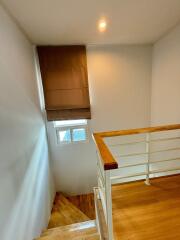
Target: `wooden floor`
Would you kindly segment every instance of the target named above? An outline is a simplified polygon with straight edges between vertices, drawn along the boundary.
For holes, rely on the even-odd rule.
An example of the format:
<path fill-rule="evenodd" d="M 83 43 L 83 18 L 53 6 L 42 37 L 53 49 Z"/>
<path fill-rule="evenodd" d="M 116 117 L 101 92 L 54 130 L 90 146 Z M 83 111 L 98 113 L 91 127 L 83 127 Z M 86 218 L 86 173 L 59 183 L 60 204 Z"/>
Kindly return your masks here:
<path fill-rule="evenodd" d="M 64 194 L 59 192 L 56 195 L 53 206 L 52 212 L 49 223 L 48 227 L 49 228 L 42 232 L 40 237 L 35 240 L 101 240 L 96 226 L 96 221 L 89 218 L 86 213 L 90 216 L 94 216 L 94 206 L 93 202 L 95 197 L 91 194 L 69 197 L 65 196 Z"/>
<path fill-rule="evenodd" d="M 86 221 L 90 220 L 87 215 L 86 215 L 79 209 L 73 204 L 61 193 L 57 193 L 55 199 L 53 207 L 52 212 L 49 223 L 48 228 L 53 228 L 72 224 Z"/>
<path fill-rule="evenodd" d="M 41 237 L 40 237 L 35 240 L 100 240 L 99 234 L 98 234 L 95 221 L 94 220 L 90 220 L 90 221 L 83 222 L 81 223 L 77 223 L 69 225 L 49 229 L 42 233 Z"/>
<path fill-rule="evenodd" d="M 159 178 L 151 180 L 151 186 L 147 186 L 142 182 L 131 183 L 123 185 L 117 185 L 113 186 L 112 194 L 113 202 L 113 212 L 114 234 L 115 239 L 124 240 L 180 240 L 180 174 L 179 176 L 175 176 L 163 178 Z"/>
<path fill-rule="evenodd" d="M 94 194 L 93 193 L 81 195 L 74 196 L 70 196 L 66 198 L 71 202 L 85 214 L 91 219 L 95 219 L 95 211 L 94 198 Z"/>

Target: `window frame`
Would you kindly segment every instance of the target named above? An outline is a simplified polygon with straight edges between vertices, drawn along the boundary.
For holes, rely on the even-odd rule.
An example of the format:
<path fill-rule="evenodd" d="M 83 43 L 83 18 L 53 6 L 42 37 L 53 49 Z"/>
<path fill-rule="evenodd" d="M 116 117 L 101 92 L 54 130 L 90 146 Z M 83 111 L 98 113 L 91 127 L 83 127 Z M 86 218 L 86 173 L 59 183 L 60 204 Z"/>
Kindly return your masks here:
<path fill-rule="evenodd" d="M 88 142 L 89 138 L 88 123 L 87 119 L 86 121 L 87 122 L 83 124 L 79 124 L 73 125 L 75 124 L 68 125 L 56 126 L 54 123 L 54 127 L 56 134 L 55 134 L 56 136 L 56 142 L 58 146 L 65 145 L 77 144 L 84 143 Z M 83 129 L 85 130 L 86 138 L 85 140 L 75 141 L 73 141 L 73 130 L 75 129 Z M 62 131 L 68 131 L 66 130 L 70 130 L 70 135 L 71 141 L 60 141 L 59 132 Z"/>
<path fill-rule="evenodd" d="M 68 127 L 78 126 L 82 126 L 83 124 L 83 126 L 88 124 L 88 120 L 86 119 L 74 119 L 76 120 L 68 120 L 54 121 L 53 123 L 55 128 Z M 73 122 L 74 121 L 74 125 L 73 123 L 69 123 L 68 125 L 68 123 L 59 125 L 60 126 L 56 125 L 56 122 Z M 78 122 L 75 124 L 76 121 L 82 121 L 78 123 Z M 81 122 L 84 121 L 84 123 Z"/>

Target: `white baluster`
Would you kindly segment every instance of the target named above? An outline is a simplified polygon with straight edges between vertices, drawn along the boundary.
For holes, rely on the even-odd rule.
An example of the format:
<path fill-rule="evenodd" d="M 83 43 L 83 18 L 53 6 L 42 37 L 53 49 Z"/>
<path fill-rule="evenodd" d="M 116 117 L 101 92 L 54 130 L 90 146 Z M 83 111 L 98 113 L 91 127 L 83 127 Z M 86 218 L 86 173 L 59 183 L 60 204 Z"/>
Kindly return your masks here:
<path fill-rule="evenodd" d="M 150 173 L 149 175 L 150 169 L 150 152 L 149 154 L 150 150 L 150 135 L 148 132 L 146 135 L 146 147 L 147 159 L 148 157 L 147 161 L 146 170 L 147 172 L 145 184 L 149 186 L 150 184 L 150 175 L 149 177 Z"/>
<path fill-rule="evenodd" d="M 107 219 L 108 235 L 108 240 L 113 240 L 113 227 L 112 210 L 112 202 L 111 185 L 110 174 L 110 170 L 106 170 L 105 173 L 105 186 L 106 202 L 106 212 L 107 216 L 106 220 Z"/>

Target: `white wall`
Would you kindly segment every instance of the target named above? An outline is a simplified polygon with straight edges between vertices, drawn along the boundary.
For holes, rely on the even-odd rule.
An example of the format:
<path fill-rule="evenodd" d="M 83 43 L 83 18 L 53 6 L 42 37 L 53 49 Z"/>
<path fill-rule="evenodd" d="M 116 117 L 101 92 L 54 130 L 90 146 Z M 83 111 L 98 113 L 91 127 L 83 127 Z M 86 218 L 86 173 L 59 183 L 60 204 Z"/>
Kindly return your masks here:
<path fill-rule="evenodd" d="M 92 192 L 94 187 L 96 186 L 96 154 L 94 145 L 90 135 L 90 141 L 86 143 L 76 143 L 69 145 L 70 144 L 65 144 L 61 146 L 57 145 L 55 131 L 52 123 L 49 123 L 48 126 L 50 142 L 51 156 L 53 163 L 53 169 L 57 191 L 61 191 L 70 195 L 74 195 Z"/>
<path fill-rule="evenodd" d="M 92 127 L 94 131 L 115 130 L 128 128 L 148 126 L 150 118 L 150 97 L 151 75 L 151 56 L 152 50 L 151 46 L 136 46 L 130 45 L 124 46 L 113 45 L 115 46 L 89 47 L 88 52 L 88 62 L 89 80 L 92 111 Z"/>
<path fill-rule="evenodd" d="M 180 23 L 176 28 L 160 40 L 154 45 L 153 52 L 153 56 L 152 87 L 151 110 L 151 125 L 167 124 L 180 123 L 180 112 L 179 108 L 180 98 Z"/>
<path fill-rule="evenodd" d="M 180 112 L 179 108 L 180 98 L 180 24 L 175 27 L 175 28 L 154 44 L 153 48 L 152 69 L 152 76 L 151 99 L 151 125 L 154 126 L 166 124 L 173 124 L 180 123 Z M 160 159 L 173 159 L 170 161 L 156 166 L 156 170 L 159 168 L 163 169 L 172 168 L 179 168 L 180 164 L 179 160 L 172 160 L 174 159 L 178 159 L 180 155 L 180 150 L 175 150 L 177 151 L 172 151 L 161 153 L 153 158 Z M 179 147 L 179 141 L 175 141 L 173 145 L 173 141 L 166 142 L 168 149 L 170 143 L 174 149 Z M 180 136 L 180 131 L 176 133 L 172 131 L 172 136 Z M 178 173 L 175 171 L 171 172 L 160 174 L 162 175 Z"/>
<path fill-rule="evenodd" d="M 92 120 L 89 122 L 90 132 L 98 131 L 128 128 L 145 127 L 150 125 L 150 97 L 151 75 L 151 70 L 152 50 L 151 46 L 121 46 L 115 45 L 113 46 L 89 46 L 87 55 L 88 59 L 88 65 L 90 93 L 92 112 Z M 53 166 L 57 190 L 63 191 L 69 194 L 74 194 L 92 192 L 94 186 L 96 186 L 96 155 L 94 145 L 91 138 L 89 143 L 75 144 L 71 145 L 57 146 L 55 136 L 55 132 L 52 123 L 48 124 L 50 138 L 52 159 L 53 159 Z"/>
<path fill-rule="evenodd" d="M 0 100 L 0 190 L 1 194 L 0 199 L 0 239 L 5 240 L 30 240 L 39 235 L 42 229 L 45 228 L 49 217 L 54 190 L 52 177 L 50 172 L 48 150 L 45 126 L 39 104 L 34 62 L 33 57 L 33 49 L 31 45 L 2 7 L 0 5 Z"/>

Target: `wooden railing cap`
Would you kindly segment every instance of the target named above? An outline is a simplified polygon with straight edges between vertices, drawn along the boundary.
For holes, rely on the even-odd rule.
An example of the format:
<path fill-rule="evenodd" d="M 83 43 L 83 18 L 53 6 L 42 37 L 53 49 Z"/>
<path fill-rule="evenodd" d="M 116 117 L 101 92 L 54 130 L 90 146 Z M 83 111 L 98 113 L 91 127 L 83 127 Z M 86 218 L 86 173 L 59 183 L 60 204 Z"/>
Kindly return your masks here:
<path fill-rule="evenodd" d="M 121 136 L 137 134 L 148 133 L 165 131 L 174 130 L 180 129 L 180 124 L 171 124 L 173 125 L 168 125 L 153 127 L 143 128 L 131 129 L 115 131 L 102 132 L 94 133 L 93 136 L 95 143 L 100 154 L 103 165 L 105 170 L 115 169 L 118 168 L 118 164 L 117 162 L 111 153 L 104 141 L 103 138 L 110 137 Z"/>
<path fill-rule="evenodd" d="M 136 134 L 147 133 L 166 131 L 171 130 L 175 130 L 180 129 L 180 124 L 174 124 L 170 125 L 166 125 L 153 127 L 144 128 L 128 129 L 115 131 L 99 132 L 94 134 L 98 135 L 103 138 L 106 137 L 111 137 L 118 136 L 129 135 Z"/>

